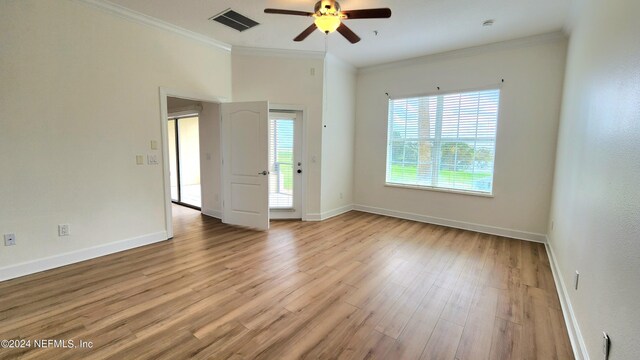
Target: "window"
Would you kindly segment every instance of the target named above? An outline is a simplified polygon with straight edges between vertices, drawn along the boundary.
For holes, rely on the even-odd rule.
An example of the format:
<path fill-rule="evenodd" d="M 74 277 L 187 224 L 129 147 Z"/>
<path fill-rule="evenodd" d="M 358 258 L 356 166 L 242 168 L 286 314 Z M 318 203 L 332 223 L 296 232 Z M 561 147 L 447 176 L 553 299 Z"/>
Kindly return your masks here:
<path fill-rule="evenodd" d="M 499 88 L 488 90 L 389 100 L 386 183 L 390 185 L 400 185 L 453 190 L 486 194 L 492 194 L 494 169 L 495 148 L 500 92 Z"/>

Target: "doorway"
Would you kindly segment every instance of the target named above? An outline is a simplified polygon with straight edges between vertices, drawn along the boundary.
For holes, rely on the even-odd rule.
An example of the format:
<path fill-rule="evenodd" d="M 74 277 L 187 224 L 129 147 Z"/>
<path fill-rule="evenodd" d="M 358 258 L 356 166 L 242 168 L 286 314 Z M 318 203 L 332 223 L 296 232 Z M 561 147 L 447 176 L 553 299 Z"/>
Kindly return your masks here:
<path fill-rule="evenodd" d="M 169 118 L 167 127 L 168 137 L 169 163 L 171 198 L 173 203 L 189 207 L 200 210 L 202 205 L 202 197 L 200 173 L 200 153 L 199 130 L 199 115 L 196 113 Z"/>
<path fill-rule="evenodd" d="M 301 154 L 302 146 L 301 142 L 302 136 L 302 115 L 300 111 L 282 111 L 274 110 L 269 112 L 269 201 L 270 217 L 274 219 L 300 219 L 302 215 L 301 204 L 303 163 Z"/>
<path fill-rule="evenodd" d="M 178 187 L 177 185 L 172 189 L 172 174 L 177 174 L 177 158 L 170 155 L 169 142 L 174 140 L 177 150 L 181 148 L 176 140 L 176 128 L 174 123 L 171 137 L 169 133 L 171 127 L 169 121 L 170 119 L 198 116 L 199 151 L 197 157 L 199 161 L 198 167 L 200 175 L 200 196 L 201 202 L 199 212 L 205 215 L 218 218 L 222 216 L 220 199 L 221 193 L 220 179 L 221 175 L 220 138 L 220 105 L 224 99 L 204 94 L 159 87 L 160 107 L 160 122 L 162 142 L 162 168 L 164 181 L 165 225 L 167 238 L 172 238 L 174 234 L 174 224 L 173 213 L 175 208 L 183 208 L 182 204 L 178 207 L 174 202 Z M 176 177 L 173 182 L 177 183 Z"/>
<path fill-rule="evenodd" d="M 165 207 L 165 222 L 167 238 L 173 238 L 174 230 L 172 213 L 176 205 L 173 200 L 184 202 L 184 188 L 176 183 L 184 176 L 178 176 L 178 170 L 184 167 L 177 161 L 184 156 L 177 153 L 181 150 L 180 140 L 181 122 L 183 118 L 198 117 L 199 127 L 199 137 L 200 187 L 201 199 L 200 212 L 205 215 L 219 218 L 226 223 L 264 230 L 268 229 L 268 222 L 272 213 L 274 219 L 304 219 L 304 191 L 306 175 L 302 167 L 307 154 L 303 145 L 304 139 L 305 107 L 296 105 L 274 105 L 274 119 L 284 123 L 293 121 L 293 141 L 279 141 L 279 145 L 272 148 L 274 162 L 271 166 L 275 169 L 277 159 L 284 177 L 286 165 L 293 166 L 293 177 L 289 176 L 289 180 L 279 179 L 282 185 L 278 192 L 276 187 L 273 194 L 287 195 L 291 198 L 291 202 L 277 204 L 270 210 L 269 191 L 270 170 L 269 163 L 269 133 L 270 114 L 268 102 L 261 102 L 260 111 L 242 108 L 255 103 L 227 103 L 223 99 L 205 95 L 166 89 L 159 88 L 160 97 Z M 263 189 L 254 197 L 263 197 L 263 202 L 247 201 L 252 195 L 246 191 L 247 183 L 243 182 L 234 189 L 233 183 L 227 183 L 231 175 L 244 174 L 255 176 L 259 174 L 265 180 Z M 244 214 L 266 214 L 266 225 L 245 224 L 229 217 L 229 211 Z M 264 132 L 258 131 L 260 139 L 264 139 L 261 145 L 251 139 L 256 135 L 249 129 L 252 122 L 244 116 L 251 113 L 262 114 L 258 123 L 263 124 Z M 274 121 L 274 130 L 284 136 L 287 128 L 291 129 L 291 124 L 280 126 Z M 234 131 L 241 133 L 243 129 L 249 131 L 249 136 L 242 136 L 236 141 L 232 141 Z M 263 153 L 251 154 L 247 149 L 253 145 L 257 144 Z M 248 156 L 246 164 L 234 161 Z M 170 155 L 170 140 L 172 145 L 174 155 Z M 286 151 L 293 154 L 286 159 Z M 181 189 L 181 198 L 178 198 L 178 189 Z M 246 210 L 241 205 L 246 204 L 250 206 Z"/>

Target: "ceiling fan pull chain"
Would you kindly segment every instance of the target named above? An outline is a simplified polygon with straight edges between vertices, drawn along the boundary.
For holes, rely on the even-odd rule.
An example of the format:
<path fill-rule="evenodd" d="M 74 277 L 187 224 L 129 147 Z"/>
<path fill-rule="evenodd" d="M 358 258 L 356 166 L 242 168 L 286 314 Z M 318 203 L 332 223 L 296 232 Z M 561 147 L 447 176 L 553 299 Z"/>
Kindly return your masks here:
<path fill-rule="evenodd" d="M 328 52 L 328 34 L 325 34 L 325 58 Z"/>

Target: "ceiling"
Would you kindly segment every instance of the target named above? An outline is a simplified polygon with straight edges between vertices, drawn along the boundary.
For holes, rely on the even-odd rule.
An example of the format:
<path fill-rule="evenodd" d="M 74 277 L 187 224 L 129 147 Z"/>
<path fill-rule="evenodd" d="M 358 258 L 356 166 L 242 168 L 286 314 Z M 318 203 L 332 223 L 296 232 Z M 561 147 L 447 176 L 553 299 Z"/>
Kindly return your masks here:
<path fill-rule="evenodd" d="M 366 8 L 389 7 L 392 11 L 391 19 L 361 19 L 347 20 L 346 24 L 363 39 L 358 44 L 351 44 L 337 32 L 326 36 L 319 31 L 314 32 L 303 43 L 291 40 L 310 25 L 313 19 L 308 17 L 266 14 L 262 11 L 268 7 L 312 12 L 315 1 L 309 0 L 108 0 L 113 3 L 233 45 L 243 47 L 313 51 L 324 52 L 326 45 L 328 52 L 358 67 L 366 66 L 524 37 L 562 30 L 569 13 L 570 0 L 359 0 L 340 0 L 341 7 L 346 10 Z M 232 9 L 260 23 L 254 28 L 240 32 L 208 19 L 228 8 Z M 494 18 L 495 25 L 483 28 L 482 22 Z"/>

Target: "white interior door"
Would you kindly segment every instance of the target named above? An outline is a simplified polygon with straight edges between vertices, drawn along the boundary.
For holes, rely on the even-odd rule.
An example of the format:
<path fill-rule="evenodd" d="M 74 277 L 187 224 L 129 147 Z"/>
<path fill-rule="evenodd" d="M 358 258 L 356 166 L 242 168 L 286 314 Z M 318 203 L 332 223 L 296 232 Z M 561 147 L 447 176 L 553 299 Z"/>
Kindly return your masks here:
<path fill-rule="evenodd" d="M 269 117 L 269 107 L 268 102 L 249 102 L 245 103 L 221 103 L 223 174 L 223 222 L 228 224 L 244 226 L 264 230 L 269 229 L 268 145 Z"/>

